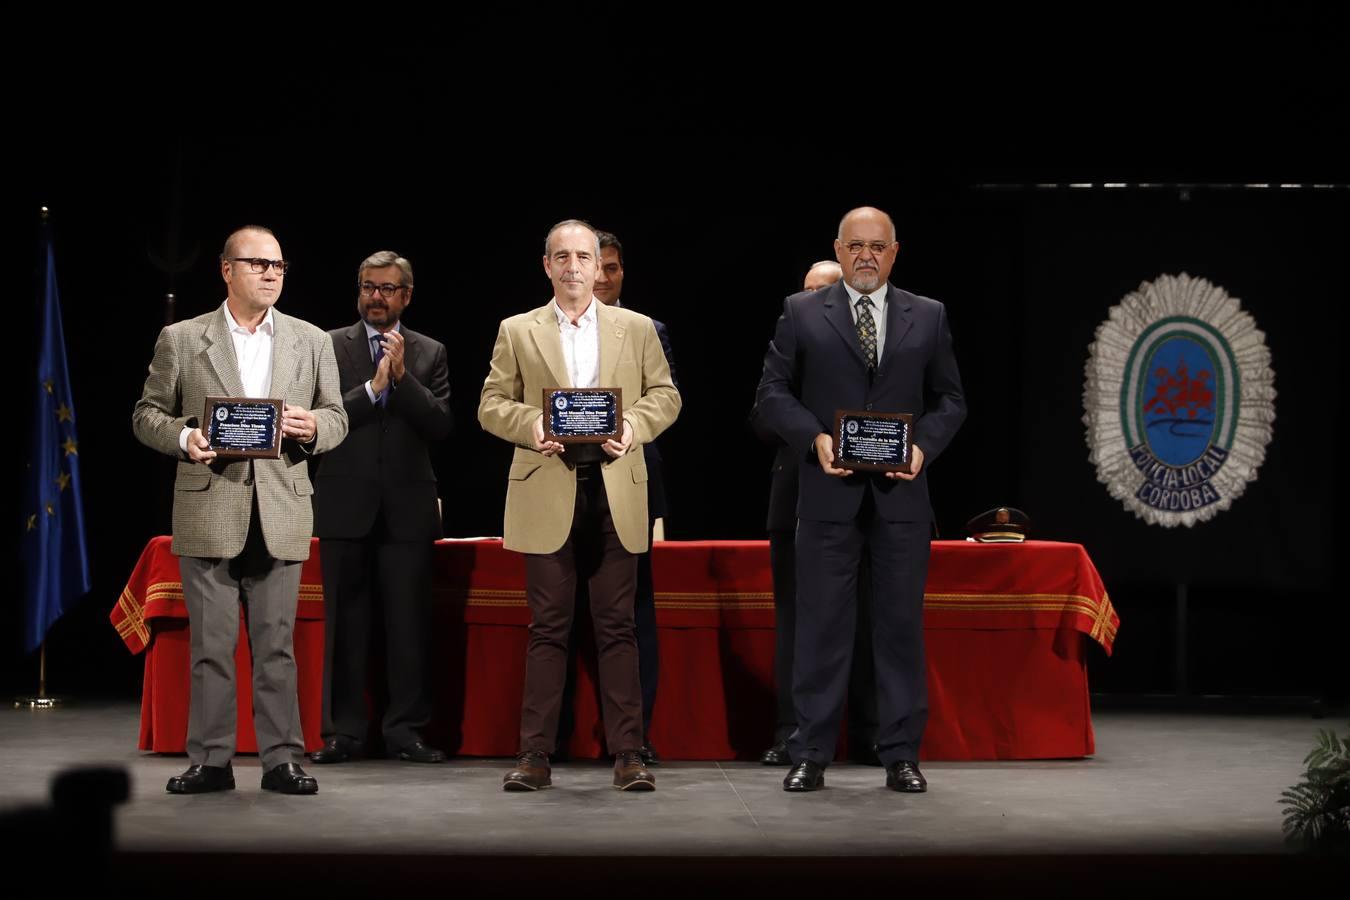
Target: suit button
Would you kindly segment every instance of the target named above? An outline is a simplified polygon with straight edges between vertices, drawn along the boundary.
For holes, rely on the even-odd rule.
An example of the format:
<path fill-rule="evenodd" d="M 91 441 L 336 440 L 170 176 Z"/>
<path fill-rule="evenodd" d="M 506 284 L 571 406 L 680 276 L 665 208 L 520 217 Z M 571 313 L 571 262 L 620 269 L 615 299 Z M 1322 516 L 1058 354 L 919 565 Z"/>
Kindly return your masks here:
<path fill-rule="evenodd" d="M 242 483 L 246 486 L 252 486 L 254 481 L 253 476 L 247 476 Z"/>
<path fill-rule="evenodd" d="M 870 402 L 869 402 L 865 404 L 865 410 L 872 410 L 873 406 L 874 405 Z"/>

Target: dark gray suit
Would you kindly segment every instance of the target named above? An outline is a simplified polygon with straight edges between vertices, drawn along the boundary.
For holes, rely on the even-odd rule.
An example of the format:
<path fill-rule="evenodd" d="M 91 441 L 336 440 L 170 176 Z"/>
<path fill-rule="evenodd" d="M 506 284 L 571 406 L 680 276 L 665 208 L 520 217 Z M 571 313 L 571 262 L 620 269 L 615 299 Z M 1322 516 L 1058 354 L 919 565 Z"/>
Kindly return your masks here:
<path fill-rule="evenodd" d="M 855 629 L 859 564 L 865 547 L 872 560 L 873 640 L 877 682 L 878 754 L 884 764 L 917 759 L 928 711 L 922 633 L 922 609 L 932 521 L 927 474 L 965 418 L 965 405 L 944 305 L 887 285 L 885 346 L 875 373 L 870 373 L 863 359 L 843 282 L 820 292 L 789 296 L 768 351 L 757 396 L 758 416 L 800 457 L 797 544 L 798 605 L 793 690 L 798 726 L 788 745 L 793 761 L 831 762 L 845 700 Z M 912 441 L 923 450 L 925 461 L 919 476 L 911 482 L 890 480 L 876 474 L 854 474 L 842 479 L 824 474 L 810 450 L 816 435 L 831 431 L 836 409 L 866 409 L 914 414 Z"/>
<path fill-rule="evenodd" d="M 383 724 L 384 741 L 392 752 L 419 740 L 432 712 L 427 673 L 433 543 L 441 534 L 436 478 L 430 455 L 431 443 L 447 436 L 452 428 L 446 348 L 439 342 L 400 325 L 404 341 L 405 376 L 391 389 L 385 406 L 373 405 L 365 387 L 376 371 L 364 323 L 356 324 L 329 332 L 338 366 L 343 403 L 351 425 L 347 440 L 319 463 L 314 479 L 315 534 L 320 538 L 326 615 L 325 680 L 322 729 L 325 739 L 340 736 L 362 742 L 368 729 L 365 695 L 371 609 L 377 596 L 383 611 L 389 701 Z"/>

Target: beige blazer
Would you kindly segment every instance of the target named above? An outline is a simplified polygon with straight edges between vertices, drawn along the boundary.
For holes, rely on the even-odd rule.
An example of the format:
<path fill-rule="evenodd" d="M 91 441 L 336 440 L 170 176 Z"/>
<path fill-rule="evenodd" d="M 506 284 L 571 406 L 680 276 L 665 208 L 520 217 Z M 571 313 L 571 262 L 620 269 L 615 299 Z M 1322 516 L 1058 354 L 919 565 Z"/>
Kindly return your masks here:
<path fill-rule="evenodd" d="M 165 327 L 159 334 L 145 386 L 132 415 L 133 432 L 143 444 L 178 459 L 173 506 L 173 551 L 176 555 L 209 558 L 234 558 L 244 549 L 256 490 L 261 528 L 270 556 L 284 560 L 307 560 L 312 532 L 311 486 L 306 461 L 309 455 L 325 452 L 343 441 L 348 429 L 335 358 L 328 335 L 313 325 L 273 310 L 274 329 L 270 397 L 313 411 L 318 431 L 310 446 L 283 439 L 280 460 L 213 461 L 209 466 L 193 463 L 179 448 L 179 435 L 184 427 L 199 427 L 207 396 L 244 396 L 237 361 L 223 312 L 219 306 L 212 312 Z"/>
<path fill-rule="evenodd" d="M 560 456 L 545 457 L 534 449 L 533 426 L 542 411 L 542 391 L 550 387 L 571 387 L 555 313 L 550 304 L 501 322 L 477 417 L 484 430 L 517 445 L 509 473 L 504 524 L 504 546 L 523 553 L 550 553 L 560 549 L 571 531 L 577 479 Z M 632 426 L 633 442 L 629 451 L 618 460 L 607 460 L 601 467 L 613 522 L 622 544 L 632 554 L 648 550 L 647 472 L 640 446 L 654 439 L 673 423 L 682 403 L 651 319 L 630 310 L 610 307 L 598 304 L 599 386 L 622 388 L 623 418 Z"/>

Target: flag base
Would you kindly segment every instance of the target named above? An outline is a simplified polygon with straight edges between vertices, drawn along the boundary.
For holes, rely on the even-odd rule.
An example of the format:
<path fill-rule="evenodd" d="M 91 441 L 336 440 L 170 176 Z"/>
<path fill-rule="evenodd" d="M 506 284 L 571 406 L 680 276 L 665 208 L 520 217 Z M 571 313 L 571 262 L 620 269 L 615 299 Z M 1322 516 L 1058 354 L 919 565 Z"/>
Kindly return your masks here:
<path fill-rule="evenodd" d="M 32 709 L 50 709 L 63 705 L 63 701 L 61 698 L 46 696 L 28 696 L 14 698 L 14 708 L 19 709 L 25 708 Z"/>

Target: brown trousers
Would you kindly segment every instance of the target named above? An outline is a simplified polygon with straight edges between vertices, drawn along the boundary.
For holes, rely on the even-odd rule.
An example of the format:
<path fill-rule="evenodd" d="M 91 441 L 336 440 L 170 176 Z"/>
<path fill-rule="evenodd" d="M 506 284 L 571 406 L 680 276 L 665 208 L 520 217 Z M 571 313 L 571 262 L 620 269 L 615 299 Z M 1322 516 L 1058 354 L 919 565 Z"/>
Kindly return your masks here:
<path fill-rule="evenodd" d="M 521 720 L 520 750 L 554 752 L 568 659 L 568 648 L 579 578 L 588 582 L 591 614 L 594 626 L 607 748 L 611 754 L 639 749 L 642 743 L 642 703 L 634 622 L 637 557 L 624 548 L 614 528 L 599 465 L 579 466 L 577 492 L 571 534 L 560 549 L 550 554 L 526 554 L 526 594 L 531 613 Z"/>

